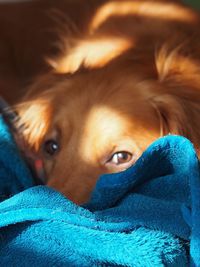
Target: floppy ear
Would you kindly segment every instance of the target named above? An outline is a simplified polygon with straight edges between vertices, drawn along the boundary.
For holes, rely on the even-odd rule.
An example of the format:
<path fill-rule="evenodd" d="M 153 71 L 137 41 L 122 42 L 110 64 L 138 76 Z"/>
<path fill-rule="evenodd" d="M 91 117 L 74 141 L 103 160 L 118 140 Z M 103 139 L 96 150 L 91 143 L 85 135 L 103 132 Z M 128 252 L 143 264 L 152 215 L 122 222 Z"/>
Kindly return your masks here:
<path fill-rule="evenodd" d="M 151 103 L 156 110 L 158 115 L 160 118 L 160 122 L 162 135 L 173 134 L 181 135 L 191 140 L 198 150 L 200 147 L 200 125 L 199 121 L 200 113 L 200 108 L 198 103 L 192 103 L 172 95 L 160 95 L 155 97 L 151 99 Z"/>
<path fill-rule="evenodd" d="M 186 114 L 184 105 L 176 97 L 169 95 L 159 95 L 151 99 L 151 103 L 156 111 L 158 115 L 160 118 L 162 130 L 163 134 L 170 134 L 168 133 L 176 134 L 180 134 L 186 136 L 188 132 L 188 126 L 189 126 L 188 122 L 188 118 Z"/>
<path fill-rule="evenodd" d="M 200 125 L 199 121 L 200 113 L 200 75 L 199 77 L 200 70 L 200 66 L 198 62 L 184 54 L 184 52 L 179 49 L 171 51 L 163 47 L 160 51 L 156 60 L 158 75 L 158 88 L 153 89 L 153 95 L 150 100 L 160 117 L 162 122 L 164 135 L 169 133 L 182 135 L 188 138 L 198 147 L 200 147 Z"/>
<path fill-rule="evenodd" d="M 49 99 L 38 98 L 40 99 L 36 99 L 24 102 L 20 104 L 15 107 L 17 112 L 19 115 L 19 119 L 16 123 L 16 125 L 22 135 L 24 139 L 26 144 L 36 151 L 38 151 L 41 143 L 50 126 L 52 112 L 52 108 L 48 100 Z"/>

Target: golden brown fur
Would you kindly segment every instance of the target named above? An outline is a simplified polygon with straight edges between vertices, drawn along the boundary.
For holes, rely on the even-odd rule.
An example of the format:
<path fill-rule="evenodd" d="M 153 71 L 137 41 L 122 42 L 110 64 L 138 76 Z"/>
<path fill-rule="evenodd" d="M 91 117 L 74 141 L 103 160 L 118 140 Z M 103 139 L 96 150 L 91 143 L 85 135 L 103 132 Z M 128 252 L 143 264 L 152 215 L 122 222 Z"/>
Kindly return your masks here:
<path fill-rule="evenodd" d="M 1 36 L 0 55 L 1 60 L 0 71 L 0 92 L 10 103 L 15 104 L 21 117 L 21 123 L 26 125 L 24 136 L 30 146 L 43 160 L 48 179 L 48 184 L 59 190 L 76 203 L 82 203 L 87 201 L 100 174 L 121 171 L 133 164 L 150 143 L 162 135 L 172 133 L 187 136 L 193 143 L 198 151 L 200 147 L 200 125 L 199 121 L 200 107 L 200 20 L 199 14 L 176 1 L 148 0 L 112 0 L 108 1 L 92 0 L 88 1 L 74 0 L 66 0 L 54 1 L 40 0 L 33 3 L 28 3 L 0 5 L 0 32 Z M 44 151 L 48 140 L 53 140 L 58 143 L 59 148 L 53 156 Z M 122 155 L 117 152 L 127 152 Z"/>

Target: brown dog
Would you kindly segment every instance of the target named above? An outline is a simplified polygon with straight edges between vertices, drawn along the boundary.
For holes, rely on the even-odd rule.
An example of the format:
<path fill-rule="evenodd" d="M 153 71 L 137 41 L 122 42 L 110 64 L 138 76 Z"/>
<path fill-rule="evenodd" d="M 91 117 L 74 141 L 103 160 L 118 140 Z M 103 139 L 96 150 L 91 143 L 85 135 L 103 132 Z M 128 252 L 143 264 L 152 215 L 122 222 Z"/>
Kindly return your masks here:
<path fill-rule="evenodd" d="M 62 192 L 70 199 L 79 204 L 87 201 L 100 174 L 121 171 L 132 165 L 151 142 L 159 137 L 170 133 L 184 135 L 193 142 L 197 150 L 200 148 L 200 124 L 198 120 L 200 113 L 200 22 L 198 14 L 176 1 L 137 0 L 133 1 L 127 0 L 97 1 L 65 0 L 56 1 L 45 0 L 33 2 L 0 6 L 0 31 L 1 37 L 0 54 L 1 60 L 0 75 L 0 93 L 15 106 L 21 117 L 20 123 L 26 126 L 23 134 L 33 151 L 42 158 L 48 179 L 48 184 Z"/>

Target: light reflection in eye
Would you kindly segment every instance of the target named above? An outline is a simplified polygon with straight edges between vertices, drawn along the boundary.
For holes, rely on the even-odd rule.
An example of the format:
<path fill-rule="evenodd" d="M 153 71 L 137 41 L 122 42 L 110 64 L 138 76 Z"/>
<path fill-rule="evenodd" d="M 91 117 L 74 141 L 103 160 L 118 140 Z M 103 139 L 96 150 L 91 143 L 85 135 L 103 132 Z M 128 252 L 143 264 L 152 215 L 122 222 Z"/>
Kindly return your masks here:
<path fill-rule="evenodd" d="M 114 153 L 110 159 L 109 159 L 107 163 L 111 163 L 117 165 L 123 164 L 131 161 L 132 159 L 132 154 L 129 152 L 124 151 L 120 151 L 115 153 Z"/>

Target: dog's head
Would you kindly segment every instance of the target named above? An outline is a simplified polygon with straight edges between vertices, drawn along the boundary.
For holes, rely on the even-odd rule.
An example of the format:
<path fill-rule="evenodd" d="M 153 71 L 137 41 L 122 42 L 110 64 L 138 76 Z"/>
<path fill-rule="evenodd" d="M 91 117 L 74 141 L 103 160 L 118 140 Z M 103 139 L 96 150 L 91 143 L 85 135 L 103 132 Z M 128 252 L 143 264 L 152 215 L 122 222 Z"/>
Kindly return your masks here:
<path fill-rule="evenodd" d="M 127 168 L 135 162 L 145 148 L 154 140 L 160 136 L 160 122 L 157 116 L 157 111 L 149 104 L 140 91 L 144 85 L 138 80 L 128 80 L 128 78 L 102 71 L 98 72 L 78 74 L 70 77 L 52 77 L 49 83 L 49 76 L 40 81 L 35 87 L 45 89 L 43 93 L 38 95 L 34 89 L 34 95 L 28 97 L 28 101 L 21 104 L 19 110 L 22 122 L 25 126 L 24 135 L 30 145 L 43 160 L 48 179 L 50 185 L 62 192 L 72 200 L 78 203 L 87 201 L 92 189 L 93 189 L 99 176 L 104 173 L 117 172 L 121 171 Z"/>
<path fill-rule="evenodd" d="M 105 173 L 118 172 L 126 169 L 134 163 L 145 149 L 156 139 L 167 133 L 181 134 L 189 138 L 198 146 L 198 124 L 195 114 L 199 114 L 198 99 L 195 89 L 190 87 L 189 91 L 187 85 L 179 81 L 179 74 L 175 79 L 167 78 L 166 68 L 162 65 L 162 57 L 160 54 L 159 63 L 160 77 L 143 77 L 129 68 L 110 67 L 102 69 L 78 73 L 71 75 L 50 74 L 42 78 L 31 88 L 26 101 L 19 106 L 20 119 L 26 127 L 24 135 L 28 143 L 43 160 L 48 180 L 48 184 L 62 192 L 70 199 L 79 204 L 87 201 L 100 175 Z M 164 65 L 167 62 L 165 58 Z"/>

